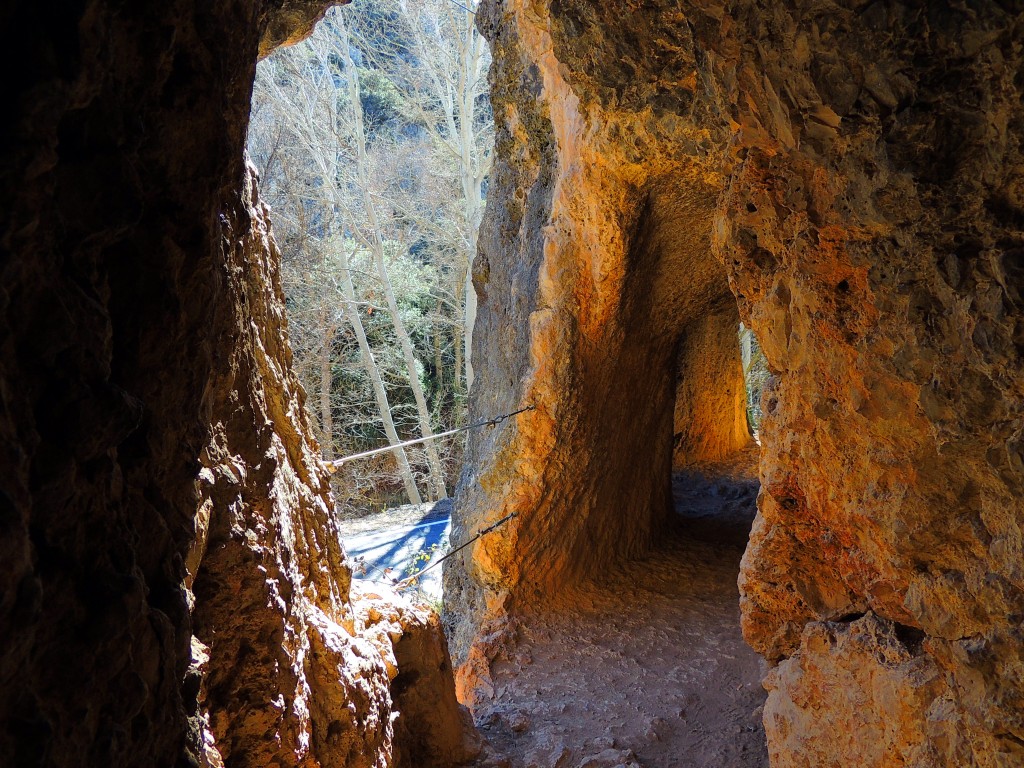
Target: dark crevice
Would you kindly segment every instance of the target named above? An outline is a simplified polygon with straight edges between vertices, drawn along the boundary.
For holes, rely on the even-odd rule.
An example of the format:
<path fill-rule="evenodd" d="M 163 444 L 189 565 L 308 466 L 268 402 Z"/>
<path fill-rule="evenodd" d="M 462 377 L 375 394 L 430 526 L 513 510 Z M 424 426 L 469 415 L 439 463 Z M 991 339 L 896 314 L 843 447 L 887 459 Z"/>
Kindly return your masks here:
<path fill-rule="evenodd" d="M 922 651 L 923 643 L 927 636 L 923 630 L 907 625 L 893 622 L 894 632 L 897 638 L 907 649 L 912 655 L 919 655 Z"/>

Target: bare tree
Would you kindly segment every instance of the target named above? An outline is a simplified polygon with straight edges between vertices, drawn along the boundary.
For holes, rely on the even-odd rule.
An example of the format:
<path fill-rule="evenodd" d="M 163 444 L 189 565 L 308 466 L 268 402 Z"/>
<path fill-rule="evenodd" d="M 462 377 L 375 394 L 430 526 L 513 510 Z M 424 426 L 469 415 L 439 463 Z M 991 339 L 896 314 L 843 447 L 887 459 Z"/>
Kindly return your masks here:
<path fill-rule="evenodd" d="M 461 241 L 459 251 L 461 262 L 462 281 L 458 297 L 463 309 L 464 364 L 467 391 L 473 384 L 472 332 L 477 310 L 477 298 L 472 282 L 472 268 L 484 206 L 484 182 L 491 168 L 493 145 L 493 121 L 487 96 L 486 74 L 490 59 L 486 42 L 475 26 L 475 3 L 471 0 L 465 4 L 442 0 L 391 0 L 392 5 L 384 6 L 398 14 L 406 26 L 399 41 L 383 36 L 379 28 L 357 27 L 359 42 L 378 67 L 389 73 L 405 97 L 404 104 L 411 118 L 427 131 L 438 153 L 449 161 L 461 189 Z"/>
<path fill-rule="evenodd" d="M 320 426 L 325 459 L 380 439 L 379 426 L 393 447 L 412 431 L 429 438 L 435 423 L 445 425 L 463 418 L 464 396 L 473 382 L 472 333 L 477 307 L 471 276 L 494 137 L 485 81 L 489 50 L 474 26 L 473 0 L 464 7 L 446 0 L 377 0 L 331 11 L 307 43 L 275 53 L 258 66 L 249 145 L 262 170 L 284 256 L 284 277 L 296 362 Z M 396 447 L 393 455 L 410 501 L 420 500 L 415 471 L 424 469 L 431 497 L 446 496 L 445 462 L 456 463 L 461 440 L 440 446 L 430 442 L 410 453 Z"/>
<path fill-rule="evenodd" d="M 320 421 L 324 444 L 333 445 L 330 360 L 333 335 L 325 330 L 337 326 L 339 306 L 357 339 L 362 365 L 371 383 L 380 418 L 390 445 L 397 446 L 401 441 L 394 422 L 386 388 L 358 312 L 358 302 L 351 274 L 348 250 L 334 233 L 345 231 L 339 215 L 346 207 L 335 178 L 342 147 L 336 87 L 329 59 L 329 51 L 312 45 L 284 50 L 260 64 L 254 100 L 260 105 L 254 118 L 263 110 L 274 115 L 266 115 L 278 126 L 273 147 L 263 153 L 283 167 L 281 175 L 290 187 L 282 198 L 296 200 L 296 206 L 282 205 L 282 209 L 297 208 L 296 230 L 302 240 L 315 240 L 305 252 L 305 288 L 315 287 L 313 303 L 324 340 L 318 355 L 321 362 L 319 383 Z M 421 500 L 406 451 L 396 446 L 393 452 L 410 502 L 419 504 Z M 340 258 L 337 276 L 325 267 Z M 307 220 L 310 209 L 318 213 L 316 226 Z M 259 140 L 259 133 L 250 131 L 250 140 Z M 309 232 L 318 230 L 321 236 L 310 239 Z"/>
<path fill-rule="evenodd" d="M 385 262 L 384 234 L 372 193 L 359 79 L 351 54 L 349 34 L 344 12 L 335 15 L 338 33 L 336 39 L 347 72 L 348 102 L 352 119 L 352 133 L 355 149 L 355 165 L 366 227 L 362 232 L 364 240 L 374 256 L 374 263 L 405 361 L 410 385 L 416 404 L 421 435 L 425 438 L 432 437 L 429 411 L 417 371 L 415 355 L 409 335 L 404 325 Z M 429 441 L 424 444 L 436 498 L 447 498 L 443 471 L 435 444 Z"/>

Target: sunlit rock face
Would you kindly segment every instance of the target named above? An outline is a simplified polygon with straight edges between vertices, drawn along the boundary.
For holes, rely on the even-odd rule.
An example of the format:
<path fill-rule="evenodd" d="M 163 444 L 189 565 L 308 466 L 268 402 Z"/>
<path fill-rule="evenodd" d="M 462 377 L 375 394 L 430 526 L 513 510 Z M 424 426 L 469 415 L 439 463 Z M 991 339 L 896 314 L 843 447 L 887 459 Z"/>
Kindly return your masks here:
<path fill-rule="evenodd" d="M 194 632 L 209 649 L 209 662 L 200 698 L 221 756 L 228 765 L 386 765 L 392 748 L 390 680 L 382 655 L 358 633 L 349 599 L 350 575 L 333 515 L 326 470 L 318 461 L 298 381 L 291 369 L 278 267 L 281 259 L 270 229 L 269 212 L 258 196 L 255 171 L 250 165 L 242 191 L 247 215 L 227 230 L 226 298 L 236 310 L 237 322 L 221 346 L 225 364 L 217 367 L 208 387 L 211 421 L 210 441 L 200 456 L 198 535 L 188 563 L 195 600 Z"/>
<path fill-rule="evenodd" d="M 492 618 L 500 622 L 506 601 L 529 601 L 611 567 L 617 559 L 645 551 L 671 512 L 671 471 L 679 432 L 680 454 L 700 449 L 674 422 L 680 363 L 687 342 L 700 348 L 708 315 L 724 313 L 739 324 L 726 273 L 710 249 L 715 204 L 727 180 L 719 169 L 729 131 L 700 127 L 671 111 L 606 103 L 602 68 L 629 53 L 607 42 L 606 57 L 586 65 L 562 45 L 561 27 L 574 21 L 551 16 L 546 7 L 501 4 L 485 6 L 478 19 L 494 45 L 493 81 L 498 153 L 474 281 L 484 311 L 478 318 L 480 377 L 472 402 L 476 413 L 503 413 L 528 404 L 535 407 L 511 425 L 471 436 L 454 540 L 511 512 L 518 515 L 499 532 L 482 539 L 446 577 L 452 605 L 468 605 L 467 620 L 455 623 L 453 638 L 465 654 L 473 635 Z M 591 54 L 605 45 L 596 26 L 588 34 L 580 30 L 570 39 Z M 693 48 L 682 27 L 676 54 L 690 63 L 686 78 L 694 74 Z M 722 431 L 730 433 L 743 411 L 721 414 Z M 609 30 L 617 10 L 586 6 L 586 14 L 608 14 Z M 638 61 L 652 37 L 635 38 Z M 739 347 L 732 343 L 732 362 L 739 368 Z M 564 66 L 565 60 L 579 63 L 580 71 Z M 750 440 L 742 421 L 741 444 Z"/>
<path fill-rule="evenodd" d="M 10 82 L 0 168 L 5 219 L 0 316 L 0 763 L 21 766 L 323 765 L 412 766 L 425 748 L 455 764 L 473 755 L 473 733 L 456 701 L 447 648 L 435 616 L 396 597 L 353 600 L 328 491 L 291 365 L 271 222 L 242 153 L 257 55 L 306 33 L 326 3 L 233 2 L 207 6 L 92 3 L 57 10 L 27 3 L 4 14 L 19 75 Z M 396 713 L 395 701 L 408 701 L 409 718 L 429 699 L 440 701 L 426 736 Z"/>
<path fill-rule="evenodd" d="M 477 417 L 534 405 L 513 422 L 472 436 L 456 505 L 455 541 L 513 511 L 518 517 L 467 549 L 446 573 L 452 634 L 465 692 L 486 691 L 489 661 L 526 607 L 647 547 L 667 514 L 669 470 L 700 446 L 745 440 L 726 392 L 736 379 L 689 369 L 687 343 L 714 337 L 709 318 L 732 311 L 755 332 L 776 376 L 764 395 L 759 513 L 740 574 L 744 635 L 774 665 L 765 720 L 775 765 L 901 764 L 1014 765 L 1024 760 L 1024 566 L 1021 525 L 1024 520 L 1024 107 L 1024 20 L 1017 4 L 983 3 L 968 8 L 894 3 L 601 3 L 494 0 L 477 17 L 494 47 L 493 81 L 498 153 L 474 278 L 481 305 L 475 338 L 478 380 L 470 405 Z M 711 406 L 681 396 L 686 383 L 721 381 Z M 687 438 L 684 422 L 709 424 Z M 829 738 L 837 730 L 858 734 L 855 740 Z M 738 362 L 723 352 L 724 371 Z"/>

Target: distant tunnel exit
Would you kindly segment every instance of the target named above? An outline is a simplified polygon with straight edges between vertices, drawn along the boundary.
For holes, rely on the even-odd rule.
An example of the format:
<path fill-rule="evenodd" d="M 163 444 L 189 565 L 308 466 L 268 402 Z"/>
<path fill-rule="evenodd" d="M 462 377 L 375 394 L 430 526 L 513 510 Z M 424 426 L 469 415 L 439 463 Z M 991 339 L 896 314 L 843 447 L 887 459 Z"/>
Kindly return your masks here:
<path fill-rule="evenodd" d="M 750 444 L 753 438 L 748 420 L 744 368 L 737 331 L 740 324 L 735 302 L 727 301 L 716 311 L 694 319 L 684 331 L 679 346 L 676 374 L 676 393 L 673 420 L 673 469 L 682 469 L 721 461 Z"/>

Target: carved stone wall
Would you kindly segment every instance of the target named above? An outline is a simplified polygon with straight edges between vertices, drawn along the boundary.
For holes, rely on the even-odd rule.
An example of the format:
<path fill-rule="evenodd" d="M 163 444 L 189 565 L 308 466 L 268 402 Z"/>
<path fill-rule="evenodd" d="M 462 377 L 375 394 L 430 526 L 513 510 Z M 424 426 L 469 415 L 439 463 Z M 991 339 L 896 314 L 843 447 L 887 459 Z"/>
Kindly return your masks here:
<path fill-rule="evenodd" d="M 529 403 L 538 407 L 502 428 L 472 437 L 456 504 L 455 539 L 511 511 L 519 512 L 505 534 L 481 539 L 446 573 L 446 587 L 469 608 L 449 617 L 465 690 L 486 683 L 489 659 L 524 606 L 648 545 L 663 513 L 673 430 L 667 349 L 690 320 L 720 306 L 726 280 L 743 322 L 755 331 L 775 375 L 763 401 L 760 510 L 740 576 L 745 637 L 774 665 L 765 720 L 775 765 L 891 764 L 1010 765 L 1024 758 L 1022 519 L 1024 515 L 1024 310 L 1022 304 L 1024 217 L 1022 14 L 1016 3 L 982 2 L 969 7 L 893 2 L 588 3 L 494 0 L 478 16 L 494 47 L 493 83 L 498 155 L 475 275 L 481 303 L 475 342 L 480 361 L 471 408 L 477 416 Z M 833 739 L 836 730 L 859 734 L 855 740 Z"/>

